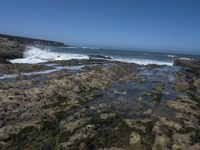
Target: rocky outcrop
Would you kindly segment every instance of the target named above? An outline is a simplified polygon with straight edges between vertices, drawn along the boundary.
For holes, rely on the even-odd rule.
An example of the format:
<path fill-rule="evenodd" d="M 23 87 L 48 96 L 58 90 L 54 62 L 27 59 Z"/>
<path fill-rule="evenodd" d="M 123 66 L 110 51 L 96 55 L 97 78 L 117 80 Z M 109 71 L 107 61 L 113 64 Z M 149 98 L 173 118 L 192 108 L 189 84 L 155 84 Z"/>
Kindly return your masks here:
<path fill-rule="evenodd" d="M 88 60 L 80 60 L 58 61 L 41 64 L 29 65 L 31 64 L 14 64 L 0 65 L 0 75 L 17 75 L 14 78 L 0 79 L 0 149 L 5 150 L 10 149 L 14 150 L 21 149 L 42 149 L 85 150 L 89 149 L 102 150 L 120 150 L 145 149 L 160 150 L 167 149 L 179 150 L 198 150 L 200 145 L 200 76 L 186 71 L 177 67 L 170 67 L 171 69 L 167 71 L 165 66 L 145 66 L 116 62 L 105 60 L 90 59 Z M 65 67 L 65 69 L 45 74 L 24 75 L 23 72 L 32 72 L 46 70 L 48 66 L 54 67 L 52 64 Z M 80 66 L 85 65 L 81 70 L 73 72 L 66 70 L 69 66 Z M 171 77 L 175 78 L 172 83 Z"/>
<path fill-rule="evenodd" d="M 2 34 L 0 34 L 0 38 L 5 38 L 9 40 L 10 41 L 16 42 L 23 45 L 40 45 L 55 46 L 68 46 L 63 43 L 54 41 L 52 41 L 39 39 L 29 38 L 27 37 L 13 36 Z"/>
<path fill-rule="evenodd" d="M 191 69 L 189 70 L 198 74 L 200 74 L 200 60 L 188 60 L 176 59 L 174 62 L 174 66 L 180 66 L 185 67 Z"/>
<path fill-rule="evenodd" d="M 0 64 L 9 64 L 11 63 L 2 57 L 0 57 Z"/>
<path fill-rule="evenodd" d="M 17 42 L 15 41 L 11 41 L 5 38 L 1 38 L 0 36 L 0 57 L 3 59 L 1 60 L 5 59 L 9 59 L 22 58 L 23 56 L 23 54 L 25 47 L 21 45 Z"/>
<path fill-rule="evenodd" d="M 111 57 L 102 55 L 88 55 L 90 59 L 113 59 Z"/>
<path fill-rule="evenodd" d="M 25 37 L 13 36 L 8 35 L 0 34 L 0 63 L 10 63 L 5 59 L 11 59 L 22 58 L 23 56 L 24 50 L 25 52 L 25 47 L 28 45 L 37 45 L 54 46 L 68 46 L 64 44 L 64 43 L 52 41 L 37 39 L 29 38 Z"/>
<path fill-rule="evenodd" d="M 200 76 L 181 68 L 177 67 L 170 67 L 151 65 L 147 66 L 104 60 L 91 59 L 87 60 L 79 60 L 57 61 L 32 65 L 28 64 L 0 64 L 0 77 L 6 76 L 17 75 L 11 78 L 4 78 L 0 79 L 0 149 L 4 150 L 11 149 L 59 149 L 74 150 L 78 149 L 83 150 L 91 149 L 96 150 L 120 150 L 145 149 L 160 150 L 165 149 L 182 150 L 186 149 L 197 150 L 200 146 Z M 66 68 L 57 72 L 53 72 L 46 74 L 32 74 L 34 72 L 52 69 L 56 66 Z M 77 71 L 66 70 L 70 66 L 82 66 L 84 67 Z M 169 79 L 173 76 L 173 80 Z M 23 74 L 26 71 L 27 75 Z"/>

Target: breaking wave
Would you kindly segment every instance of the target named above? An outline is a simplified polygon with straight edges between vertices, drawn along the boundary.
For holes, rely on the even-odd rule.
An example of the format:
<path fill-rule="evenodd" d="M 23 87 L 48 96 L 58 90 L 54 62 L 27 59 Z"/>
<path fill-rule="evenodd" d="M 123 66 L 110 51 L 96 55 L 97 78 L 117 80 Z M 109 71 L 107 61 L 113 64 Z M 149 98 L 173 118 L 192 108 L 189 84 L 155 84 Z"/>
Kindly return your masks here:
<path fill-rule="evenodd" d="M 24 58 L 19 59 L 9 60 L 13 63 L 23 63 L 34 64 L 46 62 L 50 61 L 61 60 L 79 59 L 88 59 L 90 58 L 86 55 L 78 54 L 67 53 L 63 53 L 53 52 L 49 50 L 51 49 L 43 49 L 43 50 L 37 47 L 32 46 L 28 46 L 24 54 Z"/>
<path fill-rule="evenodd" d="M 88 59 L 91 57 L 90 53 L 81 53 L 81 49 L 79 50 L 75 49 L 70 51 L 71 48 L 66 49 L 66 51 L 52 51 L 51 49 L 45 48 L 41 48 L 33 46 L 27 46 L 26 50 L 24 53 L 24 58 L 9 60 L 13 63 L 23 63 L 34 64 L 46 62 L 51 61 L 61 60 L 80 59 Z M 173 65 L 173 59 L 167 60 L 169 61 L 163 60 L 151 59 L 145 58 L 147 57 L 145 54 L 144 58 L 136 58 L 126 57 L 120 56 L 123 54 L 118 54 L 120 55 L 116 56 L 114 50 L 112 54 L 108 56 L 112 59 L 109 60 L 118 61 L 129 63 L 135 63 L 145 65 L 151 64 L 166 65 Z M 102 57 L 102 59 L 106 59 L 106 55 L 107 56 L 105 52 L 102 52 L 102 55 L 100 52 L 100 56 L 104 56 L 105 58 Z M 169 55 L 168 57 L 173 57 L 173 55 Z M 94 50 L 91 50 L 93 53 L 94 55 Z M 78 53 L 73 53 L 76 51 Z"/>
<path fill-rule="evenodd" d="M 114 60 L 124 62 L 130 63 L 134 63 L 144 65 L 152 64 L 163 65 L 169 65 L 169 66 L 173 65 L 173 62 L 169 62 L 156 60 L 146 59 L 141 59 L 127 58 L 117 58 L 115 59 L 114 57 Z"/>

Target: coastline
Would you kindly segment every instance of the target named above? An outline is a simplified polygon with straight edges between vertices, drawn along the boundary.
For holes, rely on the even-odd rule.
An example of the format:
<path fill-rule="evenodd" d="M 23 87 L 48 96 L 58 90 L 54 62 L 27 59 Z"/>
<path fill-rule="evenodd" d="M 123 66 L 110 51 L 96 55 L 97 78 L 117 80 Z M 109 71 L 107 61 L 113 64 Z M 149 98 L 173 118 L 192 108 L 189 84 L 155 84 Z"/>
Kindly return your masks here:
<path fill-rule="evenodd" d="M 65 46 L 65 47 L 69 47 L 69 45 L 65 45 L 64 43 L 53 41 L 44 40 L 40 39 L 37 39 L 25 37 L 14 36 L 2 34 L 0 34 L 0 63 L 8 63 L 10 62 L 6 60 L 9 59 L 14 59 L 23 58 L 24 53 L 27 45 L 41 45 L 62 47 Z"/>
<path fill-rule="evenodd" d="M 200 65 L 200 61 L 196 60 L 176 60 L 173 66 L 151 64 L 147 65 L 141 65 L 133 63 L 127 63 L 102 59 L 97 59 L 93 56 L 88 59 L 61 60 L 45 62 L 37 64 L 14 64 L 6 63 L 0 64 L 0 75 L 18 75 L 13 78 L 7 78 L 0 81 L 0 149 L 84 149 L 105 149 L 110 150 L 114 149 L 129 150 L 134 148 L 139 149 L 198 149 L 200 145 L 199 137 L 200 129 L 200 79 L 199 75 Z M 55 71 L 47 72 L 54 69 Z M 13 46 L 12 42 L 9 46 Z"/>

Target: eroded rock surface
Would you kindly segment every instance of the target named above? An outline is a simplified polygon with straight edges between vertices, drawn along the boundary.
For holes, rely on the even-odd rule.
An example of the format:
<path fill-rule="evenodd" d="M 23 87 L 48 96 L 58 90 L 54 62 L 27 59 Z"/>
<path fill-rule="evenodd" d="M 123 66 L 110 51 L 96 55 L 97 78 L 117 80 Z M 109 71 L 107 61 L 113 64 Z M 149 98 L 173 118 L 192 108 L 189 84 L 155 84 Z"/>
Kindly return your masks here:
<path fill-rule="evenodd" d="M 126 150 L 143 149 L 147 150 L 151 149 L 156 150 L 168 149 L 179 150 L 198 150 L 200 142 L 200 78 L 194 73 L 186 70 L 182 68 L 152 65 L 146 66 L 116 62 L 112 62 L 100 60 L 73 60 L 53 62 L 59 65 L 65 66 L 76 65 L 87 65 L 79 71 L 61 70 L 47 74 L 41 74 L 14 78 L 0 81 L 0 149 L 6 150 L 9 149 L 39 149 L 94 150 Z M 46 68 L 47 62 L 43 65 L 34 65 L 34 71 Z M 7 72 L 13 73 L 11 67 Z M 16 69 L 19 74 L 21 69 Z M 24 71 L 30 71 L 25 69 Z"/>

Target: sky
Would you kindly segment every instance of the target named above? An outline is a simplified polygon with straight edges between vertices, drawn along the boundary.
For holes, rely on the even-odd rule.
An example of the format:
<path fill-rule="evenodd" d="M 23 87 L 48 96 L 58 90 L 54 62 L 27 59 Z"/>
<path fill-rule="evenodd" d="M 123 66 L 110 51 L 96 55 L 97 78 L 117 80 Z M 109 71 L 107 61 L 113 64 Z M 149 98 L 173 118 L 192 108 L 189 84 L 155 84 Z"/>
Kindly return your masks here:
<path fill-rule="evenodd" d="M 183 52 L 196 54 L 200 54 L 200 0 L 0 0 L 0 33 L 38 38 L 61 41 L 67 44 L 80 46 L 84 46 L 121 49 L 138 50 L 161 51 L 166 52 Z"/>

